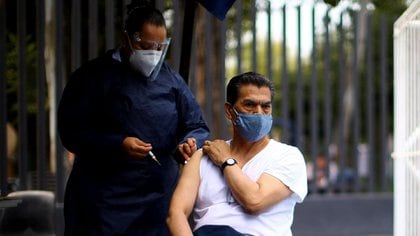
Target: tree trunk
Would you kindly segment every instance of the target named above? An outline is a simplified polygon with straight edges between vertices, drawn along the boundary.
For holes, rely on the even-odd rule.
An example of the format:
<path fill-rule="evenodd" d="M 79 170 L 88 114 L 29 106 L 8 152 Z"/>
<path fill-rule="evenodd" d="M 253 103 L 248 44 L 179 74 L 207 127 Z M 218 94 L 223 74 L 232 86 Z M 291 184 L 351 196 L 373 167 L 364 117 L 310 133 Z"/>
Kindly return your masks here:
<path fill-rule="evenodd" d="M 354 80 L 355 76 L 358 76 L 360 66 L 364 59 L 365 55 L 363 52 L 365 51 L 366 28 L 367 16 L 368 12 L 367 7 L 369 0 L 359 0 L 360 10 L 353 16 L 357 18 L 357 30 L 356 32 L 357 36 L 356 40 L 357 46 L 356 56 L 353 50 L 348 50 L 351 51 L 349 60 L 347 61 L 346 70 L 346 85 L 343 103 L 344 109 L 344 137 L 345 143 L 351 143 L 350 136 L 352 125 L 352 120 L 354 123 L 354 107 L 361 105 L 354 103 L 359 100 L 355 96 Z M 357 66 L 356 65 L 357 70 L 354 70 L 354 60 L 356 60 Z M 353 163 L 353 158 L 349 158 L 350 164 L 351 166 Z M 350 153 L 351 155 L 354 153 Z"/>
<path fill-rule="evenodd" d="M 223 134 L 222 131 L 222 127 L 224 127 L 225 120 L 221 118 L 225 111 L 221 108 L 221 104 L 225 101 L 221 101 L 224 96 L 225 89 L 220 89 L 220 84 L 223 78 L 220 78 L 223 64 L 218 61 L 221 57 L 219 48 L 221 43 L 220 30 L 220 26 L 221 22 L 213 17 L 206 17 L 207 11 L 202 7 L 200 5 L 197 9 L 196 23 L 194 35 L 197 41 L 196 59 L 197 61 L 195 71 L 195 78 L 197 87 L 196 96 L 199 103 L 205 112 L 205 116 L 213 121 L 212 122 L 211 133 L 213 138 L 222 138 Z M 206 37 L 205 31 L 206 27 L 212 27 L 211 37 Z M 206 79 L 211 79 L 211 87 L 207 87 Z M 206 68 L 206 60 L 210 60 L 209 64 L 211 69 Z M 212 50 L 208 53 L 206 49 L 210 43 Z M 210 114 L 206 114 L 207 107 L 211 107 Z M 210 94 L 210 100 L 205 98 Z M 206 71 L 210 71 L 212 72 L 206 75 Z"/>

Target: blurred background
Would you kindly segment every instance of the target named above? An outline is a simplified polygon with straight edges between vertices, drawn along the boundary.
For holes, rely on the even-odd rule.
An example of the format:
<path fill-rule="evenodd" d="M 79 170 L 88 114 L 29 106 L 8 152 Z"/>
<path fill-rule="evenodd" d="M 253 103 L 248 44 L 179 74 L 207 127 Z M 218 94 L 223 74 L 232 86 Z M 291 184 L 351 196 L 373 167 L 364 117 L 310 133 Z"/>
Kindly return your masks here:
<path fill-rule="evenodd" d="M 296 1 L 266 0 L 236 0 L 224 19 L 217 18 L 196 1 L 174 0 L 156 0 L 151 2 L 164 12 L 171 42 L 166 61 L 182 75 L 199 101 L 214 138 L 228 138 L 229 122 L 224 118 L 225 85 L 231 77 L 242 72 L 255 71 L 269 77 L 276 87 L 273 109 L 274 124 L 271 134 L 272 138 L 298 147 L 304 154 L 307 165 L 309 195 L 305 202 L 297 206 L 294 227 L 295 235 L 393 235 L 393 218 L 394 164 L 391 154 L 394 148 L 394 64 L 393 25 L 413 1 L 401 0 L 306 0 Z M 1 150 L 0 155 L 1 197 L 24 190 L 40 190 L 52 193 L 54 235 L 62 235 L 62 214 L 64 190 L 67 176 L 71 168 L 73 156 L 63 148 L 57 135 L 56 122 L 56 108 L 69 74 L 83 63 L 119 46 L 120 31 L 126 12 L 125 6 L 132 1 L 100 0 L 39 0 L 35 1 L 17 0 L 0 0 L 0 118 Z M 185 34 L 185 29 L 192 29 L 192 35 Z"/>

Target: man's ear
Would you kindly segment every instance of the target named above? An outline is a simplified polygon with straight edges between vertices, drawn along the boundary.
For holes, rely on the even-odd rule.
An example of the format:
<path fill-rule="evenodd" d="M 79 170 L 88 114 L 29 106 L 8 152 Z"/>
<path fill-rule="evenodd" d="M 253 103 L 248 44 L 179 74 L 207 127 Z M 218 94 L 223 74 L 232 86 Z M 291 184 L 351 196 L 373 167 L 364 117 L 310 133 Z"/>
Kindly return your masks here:
<path fill-rule="evenodd" d="M 232 120 L 232 118 L 233 118 L 231 113 L 230 110 L 232 109 L 232 105 L 230 103 L 226 102 L 225 101 L 224 107 L 225 111 L 225 115 L 227 119 Z"/>

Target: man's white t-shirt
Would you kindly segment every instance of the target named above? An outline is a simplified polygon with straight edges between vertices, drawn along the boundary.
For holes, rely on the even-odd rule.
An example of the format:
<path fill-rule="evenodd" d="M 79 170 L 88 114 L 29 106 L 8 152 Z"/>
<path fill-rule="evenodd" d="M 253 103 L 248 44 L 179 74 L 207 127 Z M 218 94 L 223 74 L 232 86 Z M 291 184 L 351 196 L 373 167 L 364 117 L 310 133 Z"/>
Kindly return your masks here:
<path fill-rule="evenodd" d="M 292 235 L 291 228 L 295 204 L 302 202 L 307 193 L 307 184 L 306 169 L 304 159 L 300 151 L 295 147 L 284 144 L 271 139 L 268 145 L 242 167 L 242 171 L 254 181 L 258 180 L 262 173 L 267 173 L 277 178 L 281 181 L 293 191 L 292 195 L 275 205 L 257 214 L 249 214 L 236 202 L 231 193 L 219 167 L 213 164 L 211 160 L 207 156 L 203 156 L 200 165 L 200 184 L 198 194 L 193 212 L 193 229 L 195 230 L 204 225 L 227 225 L 244 234 L 255 235 L 274 236 L 285 236 Z"/>

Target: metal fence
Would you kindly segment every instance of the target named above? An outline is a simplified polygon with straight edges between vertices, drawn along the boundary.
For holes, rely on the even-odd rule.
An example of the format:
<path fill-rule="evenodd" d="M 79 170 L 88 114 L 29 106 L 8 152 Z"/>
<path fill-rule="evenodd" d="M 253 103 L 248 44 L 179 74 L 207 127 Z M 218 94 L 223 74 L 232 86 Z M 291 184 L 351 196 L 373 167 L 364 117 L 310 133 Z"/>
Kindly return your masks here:
<path fill-rule="evenodd" d="M 234 26 L 230 32 L 237 40 L 227 57 L 226 69 L 228 75 L 248 70 L 258 70 L 273 80 L 276 86 L 275 112 L 275 127 L 271 135 L 284 142 L 296 145 L 303 151 L 308 162 L 308 174 L 314 176 L 321 175 L 325 167 L 325 176 L 322 181 L 311 184 L 311 192 L 362 192 L 391 191 L 392 163 L 389 157 L 392 116 L 392 81 L 388 58 L 390 58 L 389 45 L 389 28 L 393 17 L 375 15 L 373 11 L 350 8 L 329 8 L 325 4 L 277 5 L 268 1 L 256 1 L 256 10 L 246 14 L 251 20 L 252 33 L 247 35 L 240 23 L 244 21 L 243 6 L 239 0 L 234 6 Z M 264 32 L 257 22 L 262 19 L 268 26 Z M 281 33 L 275 35 L 275 28 Z"/>
<path fill-rule="evenodd" d="M 420 234 L 420 205 L 419 203 L 420 197 L 420 98 L 419 94 L 420 88 L 420 73 L 419 69 L 420 59 L 420 1 L 413 2 L 403 15 L 398 19 L 394 25 L 395 75 L 394 85 L 395 101 L 395 136 L 394 140 L 395 146 L 395 151 L 393 155 L 395 161 L 394 194 L 394 235 L 408 235 L 412 236 Z"/>
<path fill-rule="evenodd" d="M 271 134 L 273 138 L 298 146 L 302 151 L 308 164 L 311 194 L 361 192 L 392 192 L 392 162 L 390 158 L 392 131 L 392 73 L 390 44 L 393 16 L 380 16 L 367 6 L 344 6 L 332 8 L 322 3 L 303 3 L 298 4 L 261 0 L 237 0 L 224 21 L 217 20 L 202 8 L 197 8 L 192 48 L 189 84 L 201 105 L 214 137 L 228 138 L 229 124 L 224 116 L 223 107 L 226 80 L 238 73 L 251 70 L 259 72 L 273 80 L 276 90 L 274 105 L 274 126 Z M 57 210 L 62 210 L 65 183 L 69 168 L 68 156 L 56 134 L 55 111 L 61 92 L 70 73 L 84 62 L 118 45 L 119 32 L 125 15 L 125 7 L 130 1 L 101 0 L 13 1 L 0 0 L 0 156 L 1 196 L 15 190 L 42 189 L 55 191 Z M 169 1 L 157 0 L 155 5 L 165 12 L 172 39 L 167 61 L 176 69 L 180 71 L 184 1 Z M 16 131 L 16 153 L 8 158 L 7 145 L 11 138 L 6 130 L 9 125 Z"/>

